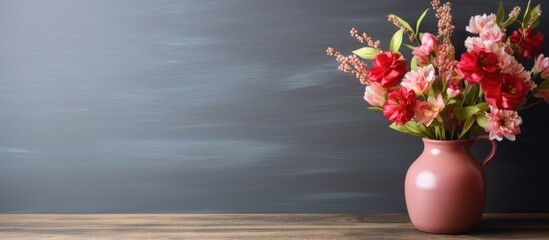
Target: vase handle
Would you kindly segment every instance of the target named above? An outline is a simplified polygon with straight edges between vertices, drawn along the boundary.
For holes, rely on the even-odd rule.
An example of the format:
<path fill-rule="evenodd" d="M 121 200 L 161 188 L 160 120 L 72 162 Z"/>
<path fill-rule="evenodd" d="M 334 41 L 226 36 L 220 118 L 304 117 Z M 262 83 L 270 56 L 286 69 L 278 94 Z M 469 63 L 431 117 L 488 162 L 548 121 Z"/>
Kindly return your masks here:
<path fill-rule="evenodd" d="M 491 160 L 494 156 L 496 152 L 497 148 L 497 145 L 495 141 L 494 140 L 490 140 L 488 135 L 480 135 L 476 137 L 470 142 L 469 147 L 473 146 L 475 144 L 480 140 L 488 140 L 491 144 L 491 150 L 487 157 L 482 161 L 481 166 L 482 168 L 486 168 L 486 167 Z"/>

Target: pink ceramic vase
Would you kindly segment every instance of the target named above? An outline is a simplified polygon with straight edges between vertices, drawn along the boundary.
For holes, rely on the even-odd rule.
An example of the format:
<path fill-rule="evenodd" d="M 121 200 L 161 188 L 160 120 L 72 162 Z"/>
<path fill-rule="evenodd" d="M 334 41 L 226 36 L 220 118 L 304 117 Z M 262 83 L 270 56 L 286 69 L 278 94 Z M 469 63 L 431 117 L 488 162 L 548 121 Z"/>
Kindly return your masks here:
<path fill-rule="evenodd" d="M 407 173 L 405 181 L 405 195 L 407 208 L 411 221 L 416 228 L 422 231 L 433 233 L 453 234 L 466 232 L 480 221 L 484 208 L 486 195 L 486 185 L 485 168 L 496 152 L 496 143 L 490 139 L 485 134 L 472 140 L 437 140 L 423 139 L 424 145 L 424 151 L 410 167 Z M 490 141 L 493 148 L 484 161 L 480 164 L 474 159 L 469 150 L 471 146 L 481 139 Z"/>

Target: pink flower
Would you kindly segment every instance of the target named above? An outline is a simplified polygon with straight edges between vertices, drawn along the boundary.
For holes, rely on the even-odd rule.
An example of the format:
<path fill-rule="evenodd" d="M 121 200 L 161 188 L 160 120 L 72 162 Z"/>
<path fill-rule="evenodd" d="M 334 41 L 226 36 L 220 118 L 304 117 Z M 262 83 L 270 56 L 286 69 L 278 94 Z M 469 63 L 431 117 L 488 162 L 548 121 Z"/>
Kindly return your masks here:
<path fill-rule="evenodd" d="M 480 38 L 484 41 L 491 41 L 497 44 L 500 44 L 504 35 L 501 30 L 497 25 L 495 25 L 490 28 L 486 28 L 486 26 L 480 33 Z"/>
<path fill-rule="evenodd" d="M 441 93 L 436 98 L 429 96 L 427 102 L 418 102 L 414 110 L 415 114 L 415 119 L 420 122 L 429 125 L 435 119 L 441 122 L 443 120 L 440 116 L 440 112 L 444 109 L 445 105 Z"/>
<path fill-rule="evenodd" d="M 431 87 L 431 85 L 435 79 L 435 71 L 433 65 L 429 64 L 428 66 L 424 67 L 419 67 L 417 70 L 406 73 L 400 85 L 408 90 L 413 90 L 417 95 L 421 95 Z"/>
<path fill-rule="evenodd" d="M 501 68 L 501 72 L 509 74 L 519 78 L 524 79 L 525 83 L 525 88 L 530 91 L 534 89 L 537 86 L 533 80 L 532 82 L 531 76 L 531 72 L 525 70 L 524 66 L 517 61 L 513 56 L 506 53 L 500 58 L 499 64 Z"/>
<path fill-rule="evenodd" d="M 478 15 L 470 18 L 469 26 L 466 27 L 466 31 L 471 32 L 469 33 L 477 34 L 481 33 L 484 29 L 489 29 L 495 26 L 496 26 L 496 15 L 492 14 L 488 15 L 484 14 L 482 16 Z"/>
<path fill-rule="evenodd" d="M 425 66 L 430 64 L 430 61 L 429 56 L 415 56 L 416 58 L 416 62 L 418 66 Z"/>
<path fill-rule="evenodd" d="M 545 55 L 541 54 L 536 58 L 534 66 L 532 70 L 534 74 L 540 74 L 541 78 L 546 79 L 548 79 L 549 77 L 549 57 L 545 57 L 543 56 Z"/>
<path fill-rule="evenodd" d="M 524 70 L 523 66 L 517 66 L 520 65 L 516 59 L 512 55 L 506 54 L 500 58 L 499 61 L 499 65 L 501 69 L 501 71 L 505 73 L 509 73 L 515 75 L 520 69 L 522 67 L 522 70 Z"/>
<path fill-rule="evenodd" d="M 389 93 L 387 102 L 383 106 L 383 113 L 386 118 L 395 123 L 399 125 L 403 125 L 407 122 L 411 120 L 414 115 L 414 108 L 416 104 L 416 94 L 412 91 L 408 91 L 404 88 L 400 88 Z"/>
<path fill-rule="evenodd" d="M 461 95 L 462 92 L 459 86 L 453 85 L 449 85 L 446 91 L 448 96 L 448 98 L 453 98 L 457 96 Z"/>
<path fill-rule="evenodd" d="M 479 37 L 468 37 L 465 41 L 465 47 L 467 48 L 467 52 L 474 52 L 483 51 L 493 53 L 499 58 L 500 58 L 505 54 L 505 49 L 503 45 L 497 43 L 492 40 L 484 40 Z"/>
<path fill-rule="evenodd" d="M 485 50 L 484 41 L 479 37 L 467 37 L 464 44 L 467 49 L 468 52 L 471 52 L 479 50 Z"/>
<path fill-rule="evenodd" d="M 365 88 L 365 91 L 364 98 L 367 102 L 373 106 L 378 107 L 382 107 L 386 101 L 386 97 L 387 93 L 386 89 L 382 87 L 380 83 L 373 82 L 373 83 Z"/>
<path fill-rule="evenodd" d="M 424 33 L 422 37 L 421 42 L 422 45 L 419 47 L 415 47 L 412 53 L 416 56 L 418 56 L 422 57 L 427 56 L 433 52 L 437 49 L 437 40 L 435 36 L 430 33 Z"/>
<path fill-rule="evenodd" d="M 512 141 L 516 140 L 514 135 L 522 133 L 519 126 L 522 124 L 522 120 L 516 111 L 510 110 L 501 110 L 491 107 L 490 112 L 485 114 L 488 118 L 488 123 L 485 127 L 485 131 L 489 133 L 489 138 L 493 140 L 493 139 L 497 139 L 499 141 L 503 140 L 503 136 L 504 137 Z"/>
<path fill-rule="evenodd" d="M 531 74 L 530 72 L 525 70 L 524 66 L 517 61 L 513 56 L 506 53 L 499 59 L 499 64 L 501 68 L 501 73 L 504 73 L 512 75 L 519 78 L 524 79 L 525 83 L 525 88 L 529 91 L 533 90 L 536 86 L 535 82 L 531 80 Z"/>
<path fill-rule="evenodd" d="M 545 100 L 546 103 L 549 103 L 549 89 L 544 89 L 537 91 L 534 95 L 534 97 L 540 98 Z"/>
<path fill-rule="evenodd" d="M 498 59 L 504 56 L 509 54 L 506 52 L 506 48 L 507 46 L 503 44 L 498 44 L 490 40 L 485 40 L 484 43 L 485 49 L 490 52 L 495 54 L 498 58 Z"/>

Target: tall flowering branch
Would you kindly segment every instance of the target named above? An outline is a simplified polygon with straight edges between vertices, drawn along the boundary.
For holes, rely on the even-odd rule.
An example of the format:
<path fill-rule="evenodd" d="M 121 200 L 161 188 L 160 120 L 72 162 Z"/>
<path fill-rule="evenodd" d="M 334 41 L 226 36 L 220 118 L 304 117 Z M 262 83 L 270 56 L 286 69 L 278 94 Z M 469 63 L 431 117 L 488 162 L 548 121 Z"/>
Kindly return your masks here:
<path fill-rule="evenodd" d="M 521 9 L 519 6 L 515 6 L 513 9 L 508 15 L 509 18 L 513 18 L 518 17 L 519 13 L 520 15 Z"/>
<path fill-rule="evenodd" d="M 361 84 L 368 85 L 369 83 L 367 67 L 368 65 L 360 59 L 355 55 L 344 56 L 339 52 L 334 50 L 334 49 L 330 47 L 326 50 L 326 54 L 330 56 L 334 56 L 339 63 L 338 70 L 344 72 L 350 73 L 360 80 Z"/>
<path fill-rule="evenodd" d="M 442 41 L 439 47 L 439 51 L 435 61 L 439 68 L 439 72 L 444 79 L 448 80 L 453 75 L 455 67 L 457 61 L 454 60 L 455 56 L 455 48 L 451 41 L 451 37 L 453 33 L 455 28 L 453 23 L 453 19 L 451 13 L 451 6 L 450 1 L 440 6 L 440 0 L 433 0 L 431 3 L 433 8 L 435 12 L 435 17 L 438 18 L 438 34 L 437 38 Z"/>
<path fill-rule="evenodd" d="M 366 42 L 368 46 L 376 49 L 380 51 L 382 50 L 379 48 L 380 42 L 379 40 L 373 41 L 372 38 L 365 33 L 361 33 L 363 34 L 361 36 L 355 28 L 353 28 L 350 30 L 350 34 L 353 38 L 354 37 L 361 43 L 362 43 Z"/>
<path fill-rule="evenodd" d="M 533 24 L 535 21 L 535 19 L 540 17 L 542 12 L 543 11 L 540 11 L 536 12 L 537 13 L 531 15 L 529 21 L 528 19 L 528 23 L 527 28 L 531 28 Z"/>
<path fill-rule="evenodd" d="M 409 38 L 410 42 L 414 42 L 416 40 L 415 37 L 414 33 L 409 31 L 403 24 L 399 21 L 397 16 L 393 14 L 389 14 L 388 17 L 388 21 L 391 22 L 397 27 L 403 30 L 403 32 L 407 34 Z"/>

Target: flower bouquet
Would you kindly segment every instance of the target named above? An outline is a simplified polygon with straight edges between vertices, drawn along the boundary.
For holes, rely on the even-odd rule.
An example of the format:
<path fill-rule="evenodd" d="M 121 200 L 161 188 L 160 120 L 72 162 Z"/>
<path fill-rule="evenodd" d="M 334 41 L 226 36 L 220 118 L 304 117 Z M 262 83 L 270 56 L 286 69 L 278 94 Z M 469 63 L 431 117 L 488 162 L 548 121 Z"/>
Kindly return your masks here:
<path fill-rule="evenodd" d="M 522 18 L 518 18 L 522 8 L 516 7 L 506 15 L 501 3 L 496 14 L 472 16 L 465 30 L 473 35 L 466 38 L 465 45 L 467 52 L 461 54 L 460 59 L 456 59 L 455 48 L 451 40 L 454 29 L 450 3 L 441 5 L 439 0 L 433 0 L 432 4 L 438 23 L 438 33 L 420 32 L 421 23 L 430 9 L 425 10 L 418 20 L 414 29 L 407 21 L 395 15 L 389 15 L 388 19 L 399 28 L 390 41 L 389 50 L 385 51 L 380 48 L 380 41 L 374 41 L 365 33 L 359 34 L 356 29 L 352 28 L 349 34 L 368 46 L 355 50 L 351 56 L 345 56 L 331 48 L 326 49 L 327 54 L 335 57 L 340 64 L 338 70 L 354 74 L 365 87 L 364 99 L 371 105 L 368 109 L 381 112 L 391 123 L 390 127 L 398 131 L 430 139 L 447 140 L 465 139 L 488 131 L 490 139 L 496 139 L 501 141 L 504 137 L 513 141 L 520 132 L 521 118 L 518 112 L 544 101 L 549 103 L 549 57 L 539 54 L 543 39 L 542 33 L 533 31 L 538 26 L 541 13 L 540 4 L 533 7 L 528 3 Z M 401 48 L 410 48 L 413 56 L 408 62 L 401 54 Z M 533 67 L 529 72 L 520 62 L 533 61 Z M 364 60 L 373 60 L 371 69 Z M 408 38 L 411 44 L 402 44 L 404 38 Z"/>
<path fill-rule="evenodd" d="M 431 5 L 438 22 L 438 31 L 434 33 L 420 32 L 421 22 L 428 13 L 429 8 L 420 15 L 414 28 L 405 20 L 395 15 L 388 15 L 388 20 L 399 28 L 390 41 L 388 51 L 380 49 L 380 41 L 374 41 L 365 33 L 360 34 L 356 29 L 352 28 L 349 34 L 368 46 L 353 51 L 353 55 L 345 56 L 331 48 L 326 49 L 327 54 L 335 57 L 340 64 L 338 69 L 352 74 L 365 86 L 364 99 L 371 105 L 370 110 L 381 112 L 391 123 L 390 128 L 401 132 L 423 137 L 424 151 L 408 169 L 405 182 L 406 204 L 410 218 L 415 227 L 426 232 L 439 233 L 460 233 L 470 229 L 481 219 L 486 196 L 486 183 L 485 168 L 496 152 L 495 140 L 506 138 L 514 142 L 523 121 L 518 112 L 544 101 L 549 103 L 549 58 L 540 53 L 543 37 L 542 33 L 536 31 L 541 13 L 541 5 L 532 6 L 529 1 L 521 18 L 521 7 L 515 7 L 507 15 L 501 3 L 496 14 L 484 14 L 471 17 L 465 30 L 473 35 L 465 38 L 466 51 L 456 58 L 455 48 L 451 40 L 454 29 L 450 3 L 441 4 L 439 0 L 432 0 Z M 490 153 L 480 165 L 469 153 L 469 147 L 481 139 L 489 140 L 493 146 Z M 412 57 L 408 62 L 401 53 L 401 48 L 411 50 Z M 534 65 L 530 70 L 525 69 L 523 63 Z M 404 38 L 409 40 L 411 44 L 402 44 Z M 363 60 L 372 60 L 371 67 Z"/>

